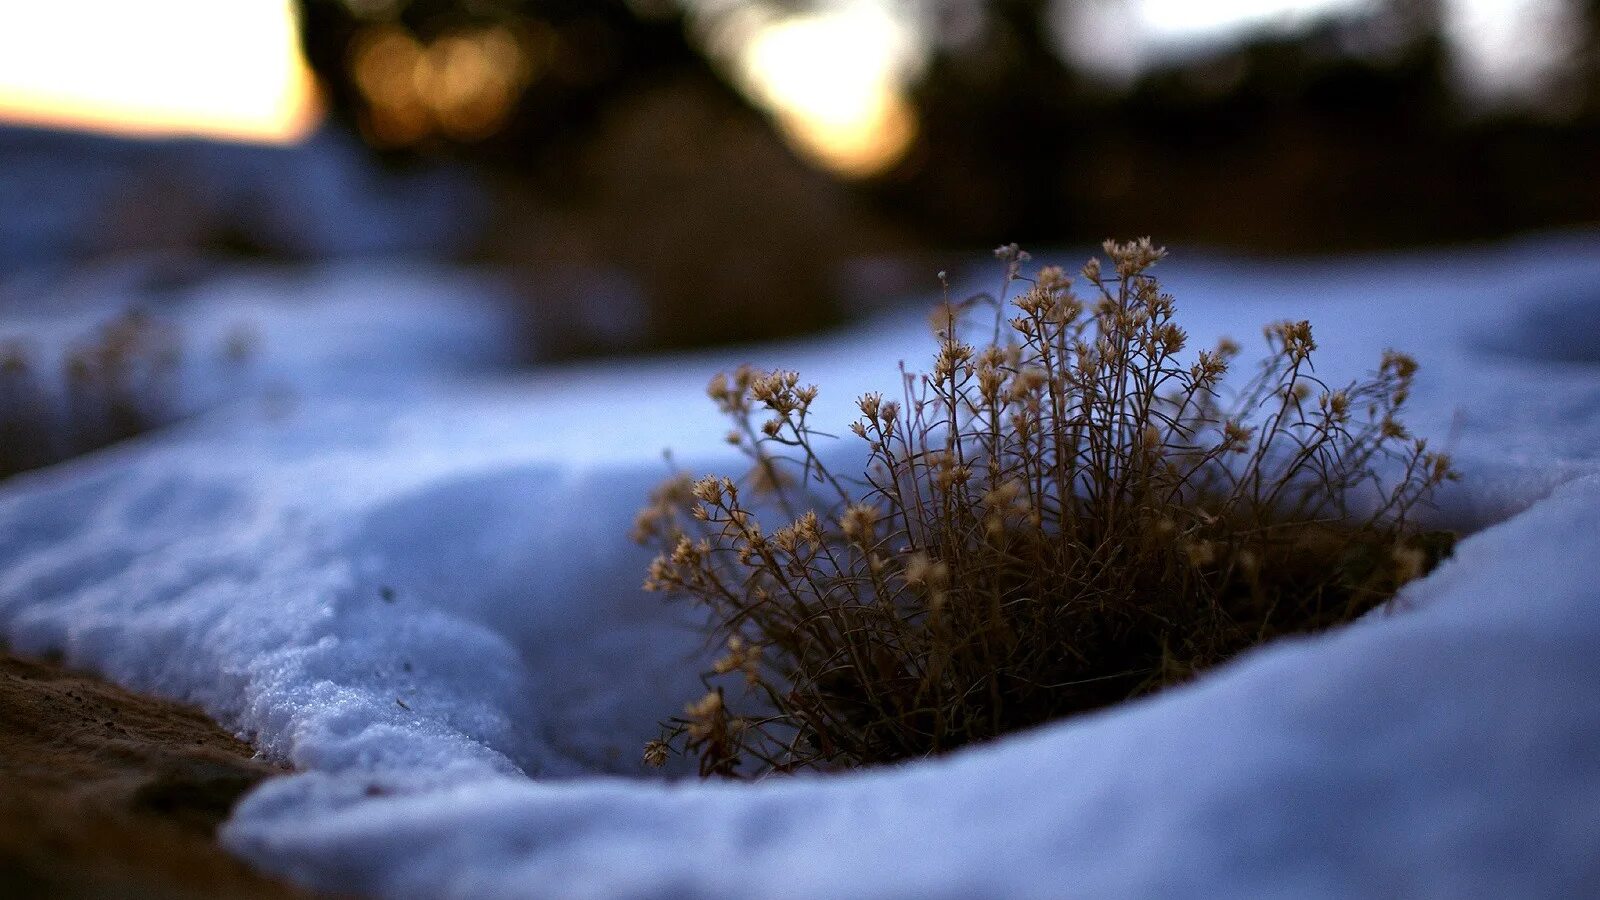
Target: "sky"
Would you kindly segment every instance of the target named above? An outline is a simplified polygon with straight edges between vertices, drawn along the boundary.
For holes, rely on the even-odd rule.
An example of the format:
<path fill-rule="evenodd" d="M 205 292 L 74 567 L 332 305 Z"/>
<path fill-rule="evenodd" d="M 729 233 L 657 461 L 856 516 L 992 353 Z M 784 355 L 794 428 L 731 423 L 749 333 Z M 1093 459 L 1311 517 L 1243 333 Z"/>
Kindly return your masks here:
<path fill-rule="evenodd" d="M 0 121 L 146 135 L 189 134 L 256 142 L 292 142 L 305 136 L 315 124 L 316 114 L 311 77 L 299 53 L 290 0 L 74 0 L 67 2 L 0 0 Z"/>
<path fill-rule="evenodd" d="M 1113 72 L 1122 72 L 1189 45 L 1217 40 L 1245 28 L 1290 28 L 1329 13 L 1367 9 L 1379 5 L 1373 0 L 1090 0 L 1077 6 L 1088 11 L 1078 24 L 1086 34 L 1068 38 L 1080 59 Z M 1551 73 L 1562 52 L 1562 35 L 1569 32 L 1574 13 L 1564 0 L 1443 0 L 1446 32 L 1456 48 L 1462 75 L 1470 89 L 1486 97 L 1519 95 L 1533 89 Z"/>

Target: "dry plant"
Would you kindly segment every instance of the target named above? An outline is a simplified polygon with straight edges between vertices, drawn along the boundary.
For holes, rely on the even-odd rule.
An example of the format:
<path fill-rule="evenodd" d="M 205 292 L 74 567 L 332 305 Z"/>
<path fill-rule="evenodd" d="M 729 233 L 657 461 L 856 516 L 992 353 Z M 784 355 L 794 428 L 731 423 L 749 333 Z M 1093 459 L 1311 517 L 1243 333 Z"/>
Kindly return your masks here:
<path fill-rule="evenodd" d="M 945 306 L 934 315 L 938 347 L 931 373 L 904 374 L 899 398 L 864 395 L 851 429 L 871 454 L 861 478 L 843 478 L 824 463 L 810 414 L 818 391 L 793 372 L 741 370 L 712 380 L 708 393 L 735 426 L 728 436 L 754 463 L 745 477 L 674 478 L 660 488 L 638 518 L 635 538 L 661 547 L 644 587 L 690 597 L 706 607 L 726 653 L 704 678 L 708 691 L 646 746 L 646 762 L 662 765 L 673 752 L 694 755 L 704 776 L 840 768 L 921 757 L 1148 693 L 1278 635 L 1325 628 L 1363 614 L 1448 553 L 1452 536 L 1418 529 L 1411 514 L 1452 471 L 1449 459 L 1410 435 L 1396 417 L 1412 386 L 1417 363 L 1392 350 L 1366 379 L 1335 388 L 1314 375 L 1310 323 L 1285 321 L 1264 330 L 1271 352 L 1246 382 L 1230 390 L 1223 379 L 1240 349 L 1230 341 L 1188 357 L 1172 301 L 1149 271 L 1166 253 L 1145 239 L 1105 247 L 1081 269 L 1082 293 L 1059 267 L 1023 277 L 1026 252 L 1002 247 L 1006 290 Z M 987 304 L 995 308 L 993 324 L 971 315 Z M 1005 291 L 1020 281 L 1027 288 L 1010 304 Z M 758 513 L 784 522 L 770 531 Z M 984 340 L 962 340 L 976 326 Z"/>
<path fill-rule="evenodd" d="M 58 385 L 27 345 L 16 341 L 0 344 L 0 477 L 47 465 L 143 433 L 174 418 L 177 367 L 180 361 L 181 343 L 176 327 L 140 311 L 131 311 L 118 316 L 69 348 L 62 360 Z"/>

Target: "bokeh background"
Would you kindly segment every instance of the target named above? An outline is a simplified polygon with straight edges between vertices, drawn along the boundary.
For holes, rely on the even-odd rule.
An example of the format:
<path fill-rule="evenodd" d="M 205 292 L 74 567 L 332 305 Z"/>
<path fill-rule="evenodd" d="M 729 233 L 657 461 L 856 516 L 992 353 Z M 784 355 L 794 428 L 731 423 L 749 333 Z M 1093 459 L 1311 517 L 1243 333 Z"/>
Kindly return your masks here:
<path fill-rule="evenodd" d="M 442 267 L 487 278 L 511 308 L 516 354 L 524 361 L 758 340 L 811 332 L 938 289 L 934 276 L 1001 242 L 1060 248 L 1149 233 L 1170 246 L 1245 254 L 1320 255 L 1487 241 L 1518 233 L 1583 229 L 1600 220 L 1600 2 L 1588 0 L 400 0 L 0 0 L 0 439 L 0 475 L 137 432 L 205 402 L 165 399 L 190 337 L 174 336 L 162 311 L 201 296 L 215 307 L 228 273 L 271 271 L 300 279 L 252 288 L 258 297 L 337 292 L 340 321 L 366 343 L 412 347 L 382 329 L 397 284 L 347 268 L 353 261 Z M 275 338 L 247 319 L 206 332 L 215 366 L 178 380 L 221 379 Z M 80 335 L 36 346 L 32 338 L 110 296 L 115 318 L 87 316 Z M 289 331 L 298 313 L 281 304 L 264 313 Z M 47 398 L 40 373 L 65 384 L 66 400 Z M 306 312 L 302 331 L 327 325 Z"/>

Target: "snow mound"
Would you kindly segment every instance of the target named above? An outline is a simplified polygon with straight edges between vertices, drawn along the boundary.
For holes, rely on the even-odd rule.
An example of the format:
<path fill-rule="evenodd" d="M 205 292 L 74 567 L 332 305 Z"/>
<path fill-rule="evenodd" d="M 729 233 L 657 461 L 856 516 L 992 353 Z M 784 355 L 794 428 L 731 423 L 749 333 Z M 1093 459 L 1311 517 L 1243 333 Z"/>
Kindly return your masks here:
<path fill-rule="evenodd" d="M 1371 368 L 1385 345 L 1411 350 L 1424 365 L 1409 422 L 1452 447 L 1467 478 L 1440 500 L 1445 519 L 1488 527 L 1388 613 L 1321 637 L 1274 643 L 1180 690 L 934 761 L 842 777 L 773 779 L 756 786 L 667 782 L 643 776 L 637 756 L 656 719 L 693 694 L 700 640 L 686 611 L 638 592 L 645 554 L 624 538 L 636 505 L 662 473 L 665 446 L 692 472 L 728 464 L 718 421 L 700 391 L 709 373 L 738 359 L 797 368 L 824 388 L 821 419 L 843 421 L 857 392 L 895 384 L 894 363 L 927 356 L 920 316 L 887 319 L 814 343 L 360 391 L 321 390 L 288 410 L 236 405 L 166 432 L 0 486 L 0 634 L 22 652 L 55 652 L 130 686 L 193 702 L 302 773 L 261 786 L 236 810 L 223 839 L 247 860 L 315 887 L 399 896 L 1093 896 L 1576 895 L 1600 889 L 1600 711 L 1591 700 L 1600 660 L 1600 368 L 1546 357 L 1514 337 L 1532 277 L 1568 297 L 1600 296 L 1600 254 L 1572 240 L 1454 254 L 1291 266 L 1208 261 L 1163 266 L 1194 340 L 1253 335 L 1265 320 L 1309 317 L 1318 327 L 1320 373 L 1334 382 Z"/>

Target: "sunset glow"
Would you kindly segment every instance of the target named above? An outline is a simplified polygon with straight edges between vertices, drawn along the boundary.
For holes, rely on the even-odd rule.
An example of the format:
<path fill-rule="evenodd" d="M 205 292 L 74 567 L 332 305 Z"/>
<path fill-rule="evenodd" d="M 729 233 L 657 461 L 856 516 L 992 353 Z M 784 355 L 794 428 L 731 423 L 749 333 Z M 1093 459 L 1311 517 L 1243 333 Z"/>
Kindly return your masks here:
<path fill-rule="evenodd" d="M 917 135 L 917 120 L 905 92 L 910 40 L 889 17 L 868 7 L 847 11 L 787 18 L 760 29 L 742 49 L 740 71 L 748 93 L 772 115 L 796 149 L 823 165 L 847 176 L 864 177 L 882 173 L 902 158 Z"/>
<path fill-rule="evenodd" d="M 318 116 L 312 77 L 299 51 L 296 19 L 290 0 L 80 0 L 70 3 L 0 0 L 0 122 L 91 130 L 141 136 L 193 136 L 270 143 L 299 141 L 314 127 Z"/>

